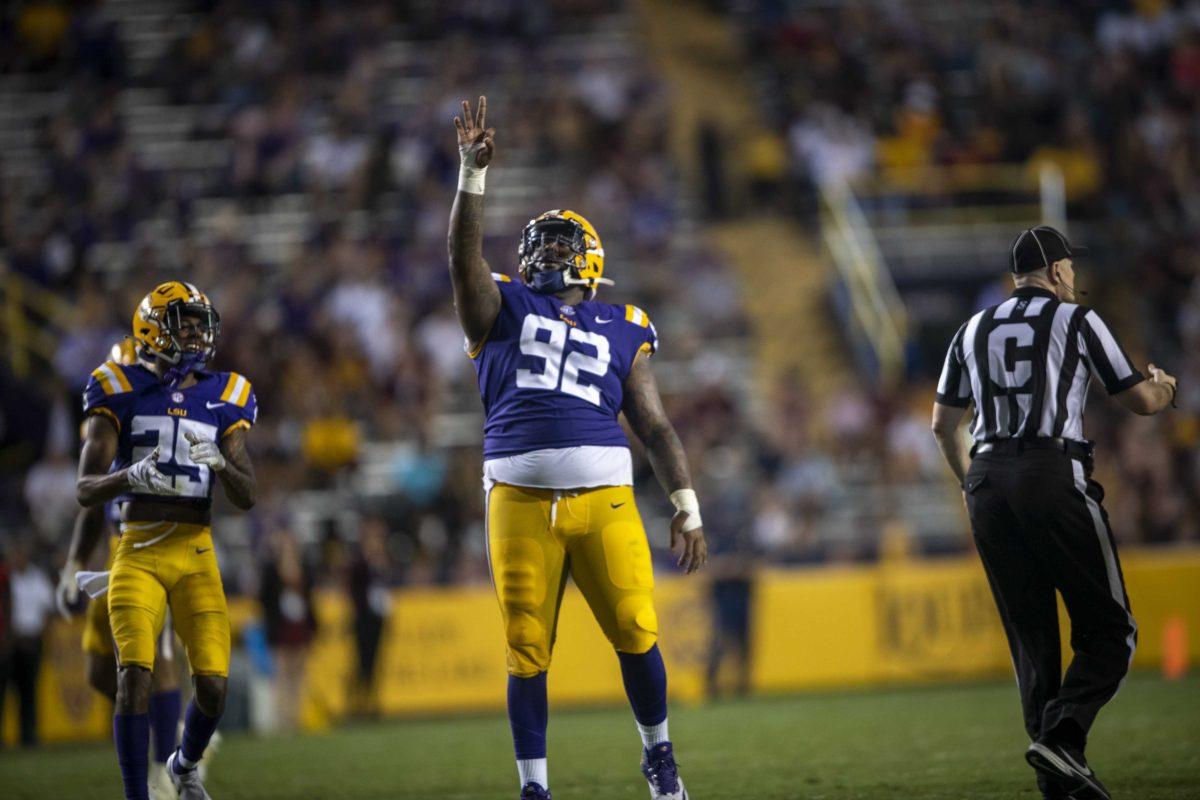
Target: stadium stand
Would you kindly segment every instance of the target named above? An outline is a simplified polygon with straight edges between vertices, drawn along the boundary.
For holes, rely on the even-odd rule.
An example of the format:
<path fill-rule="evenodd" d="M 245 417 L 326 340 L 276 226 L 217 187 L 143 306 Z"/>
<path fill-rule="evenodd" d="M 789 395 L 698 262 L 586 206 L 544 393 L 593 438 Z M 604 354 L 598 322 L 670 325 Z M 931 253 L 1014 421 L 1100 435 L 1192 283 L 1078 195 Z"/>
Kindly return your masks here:
<path fill-rule="evenodd" d="M 913 2 L 896 6 L 755 0 L 680 6 L 697 27 L 665 24 L 661 6 L 600 0 L 465 5 L 358 3 L 335 12 L 319 4 L 116 0 L 79 6 L 27 3 L 0 24 L 0 262 L 4 271 L 3 460 L 0 492 L 8 534 L 37 527 L 48 566 L 72 510 L 78 391 L 89 370 L 124 332 L 133 303 L 151 284 L 184 273 L 211 294 L 224 317 L 219 363 L 253 377 L 264 413 L 252 439 L 267 495 L 251 518 L 217 523 L 231 551 L 263 553 L 264 532 L 284 519 L 317 560 L 355 538 L 364 515 L 381 515 L 392 532 L 396 583 L 485 581 L 478 523 L 478 401 L 450 307 L 443 241 L 455 166 L 448 130 L 458 100 L 486 81 L 503 152 L 489 182 L 486 255 L 497 269 L 511 270 L 519 226 L 546 206 L 584 208 L 603 235 L 619 297 L 649 308 L 664 339 L 658 371 L 714 518 L 750 527 L 753 551 L 776 564 L 872 559 L 896 550 L 933 553 L 968 549 L 960 508 L 926 430 L 930 383 L 954 319 L 999 290 L 1010 233 L 1031 221 L 1060 213 L 1096 256 L 1084 271 L 1095 304 L 1111 309 L 1136 350 L 1179 371 L 1184 415 L 1130 422 L 1098 403 L 1088 421 L 1110 464 L 1118 537 L 1136 541 L 1194 540 L 1200 532 L 1199 398 L 1186 389 L 1200 378 L 1200 284 L 1197 280 L 1197 107 L 1200 43 L 1195 5 L 1140 14 L 1115 4 L 960 3 Z M 718 113 L 672 128 L 672 98 L 699 94 L 686 62 L 688 35 L 724 42 L 757 123 L 733 126 Z M 226 585 L 253 594 L 256 570 L 249 566 Z M 796 274 L 807 288 L 783 299 L 776 279 Z M 667 512 L 649 491 L 647 514 Z"/>

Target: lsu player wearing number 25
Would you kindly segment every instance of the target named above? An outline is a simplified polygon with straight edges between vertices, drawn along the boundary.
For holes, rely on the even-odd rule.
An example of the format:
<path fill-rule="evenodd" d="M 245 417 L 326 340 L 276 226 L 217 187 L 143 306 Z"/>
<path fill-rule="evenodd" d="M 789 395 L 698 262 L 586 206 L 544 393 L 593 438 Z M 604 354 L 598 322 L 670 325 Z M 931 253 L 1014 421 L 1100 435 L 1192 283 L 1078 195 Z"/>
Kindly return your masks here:
<path fill-rule="evenodd" d="M 114 737 L 127 800 L 148 800 L 149 697 L 156 642 L 169 606 L 175 629 L 184 645 L 193 676 L 194 696 L 187 709 L 180 747 L 169 757 L 166 770 L 181 800 L 209 800 L 196 768 L 223 712 L 230 655 L 230 625 L 209 524 L 213 484 L 219 482 L 232 504 L 248 510 L 255 502 L 256 482 L 244 438 L 256 419 L 257 403 L 249 380 L 237 373 L 213 372 L 205 368 L 215 353 L 221 319 L 206 295 L 192 284 L 175 281 L 156 286 L 141 302 L 133 315 L 132 334 L 138 351 L 136 364 L 103 363 L 93 372 L 83 395 L 86 420 L 77 491 L 81 505 L 88 507 L 114 500 L 120 508 L 120 539 L 108 578 L 107 599 L 118 664 L 118 689 L 114 717 Z"/>
<path fill-rule="evenodd" d="M 688 800 L 668 733 L 665 667 L 657 646 L 658 626 L 652 599 L 653 578 L 649 544 L 633 497 L 630 446 L 617 418 L 621 411 L 643 444 L 658 478 L 677 509 L 671 523 L 671 545 L 681 547 L 680 565 L 692 574 L 708 557 L 698 507 L 681 441 L 667 418 L 648 361 L 658 346 L 657 334 L 646 313 L 635 306 L 599 302 L 594 298 L 604 278 L 604 254 L 598 233 L 586 219 L 572 211 L 549 211 L 528 222 L 518 246 L 520 282 L 492 272 L 481 256 L 485 173 L 495 151 L 494 130 L 486 127 L 486 98 L 480 97 L 476 115 L 464 101 L 462 118 L 455 118 L 461 161 L 459 187 L 450 216 L 449 262 L 456 309 L 477 374 L 485 412 L 484 473 L 487 549 L 507 641 L 508 706 L 522 800 L 550 799 L 546 754 L 547 704 L 546 681 L 563 589 L 569 572 L 616 653 L 642 742 L 641 771 L 655 800 Z"/>

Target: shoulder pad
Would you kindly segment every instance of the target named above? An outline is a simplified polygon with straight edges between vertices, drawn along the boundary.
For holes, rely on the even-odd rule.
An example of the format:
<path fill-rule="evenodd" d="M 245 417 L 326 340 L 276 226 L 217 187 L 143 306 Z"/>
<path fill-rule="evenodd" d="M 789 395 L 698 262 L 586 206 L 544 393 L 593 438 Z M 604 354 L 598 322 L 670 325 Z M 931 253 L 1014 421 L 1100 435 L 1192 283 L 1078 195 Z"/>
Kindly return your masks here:
<path fill-rule="evenodd" d="M 248 379 L 236 372 L 225 373 L 226 378 L 223 390 L 220 396 L 220 400 L 231 403 L 240 407 L 244 407 L 251 397 L 252 387 L 251 383 Z"/>
<path fill-rule="evenodd" d="M 642 327 L 651 327 L 649 316 L 643 310 L 636 306 L 632 305 L 625 305 L 625 320 Z"/>
<path fill-rule="evenodd" d="M 91 375 L 101 387 L 105 395 L 115 395 L 133 391 L 133 387 L 122 366 L 113 361 L 108 361 L 96 368 Z"/>

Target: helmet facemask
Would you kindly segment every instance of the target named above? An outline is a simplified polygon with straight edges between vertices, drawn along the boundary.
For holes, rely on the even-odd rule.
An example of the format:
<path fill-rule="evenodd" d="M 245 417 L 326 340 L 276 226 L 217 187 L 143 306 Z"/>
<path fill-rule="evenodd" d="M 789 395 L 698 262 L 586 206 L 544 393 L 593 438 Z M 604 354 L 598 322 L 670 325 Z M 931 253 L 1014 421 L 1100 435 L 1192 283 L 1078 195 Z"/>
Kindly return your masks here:
<path fill-rule="evenodd" d="M 175 386 L 190 373 L 205 366 L 215 356 L 215 348 L 220 328 L 220 317 L 215 308 L 208 304 L 171 301 L 163 311 L 161 324 L 163 337 L 169 342 L 168 347 L 157 350 L 147 348 L 153 355 L 171 365 L 163 376 L 166 382 Z"/>
<path fill-rule="evenodd" d="M 570 221 L 558 219 L 540 220 L 527 227 L 523 234 L 519 252 L 521 276 L 533 291 L 545 294 L 556 294 L 578 280 L 578 269 L 585 254 L 582 228 Z"/>
<path fill-rule="evenodd" d="M 520 275 L 530 289 L 540 294 L 556 294 L 574 286 L 585 287 L 587 299 L 594 297 L 598 283 L 606 283 L 611 285 L 613 281 L 598 277 L 584 278 L 580 273 L 588 263 L 589 250 L 588 231 L 574 219 L 558 216 L 558 212 L 550 212 L 556 216 L 544 215 L 528 224 L 523 232 L 518 252 Z"/>
<path fill-rule="evenodd" d="M 180 360 L 199 356 L 201 365 L 211 360 L 215 354 L 215 348 L 220 329 L 220 316 L 214 307 L 206 303 L 185 303 L 177 301 L 169 304 L 164 314 L 165 332 Z M 199 334 L 198 342 L 185 340 L 185 335 L 194 330 Z"/>

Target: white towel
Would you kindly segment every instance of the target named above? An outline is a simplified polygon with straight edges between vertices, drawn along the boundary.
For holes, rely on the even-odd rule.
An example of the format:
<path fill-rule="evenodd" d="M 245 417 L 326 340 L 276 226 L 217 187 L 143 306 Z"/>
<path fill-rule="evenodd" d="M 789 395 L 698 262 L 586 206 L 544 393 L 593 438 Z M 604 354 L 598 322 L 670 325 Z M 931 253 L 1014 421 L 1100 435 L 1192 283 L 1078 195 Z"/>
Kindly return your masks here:
<path fill-rule="evenodd" d="M 91 599 L 95 599 L 107 592 L 110 573 L 106 571 L 77 571 L 75 575 L 76 582 L 80 590 L 87 594 Z"/>

